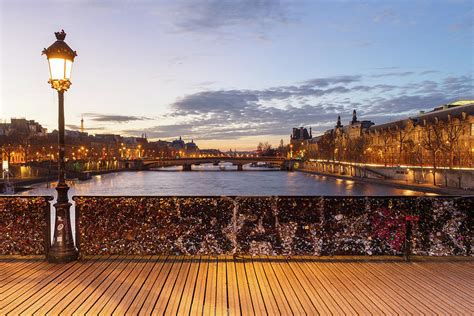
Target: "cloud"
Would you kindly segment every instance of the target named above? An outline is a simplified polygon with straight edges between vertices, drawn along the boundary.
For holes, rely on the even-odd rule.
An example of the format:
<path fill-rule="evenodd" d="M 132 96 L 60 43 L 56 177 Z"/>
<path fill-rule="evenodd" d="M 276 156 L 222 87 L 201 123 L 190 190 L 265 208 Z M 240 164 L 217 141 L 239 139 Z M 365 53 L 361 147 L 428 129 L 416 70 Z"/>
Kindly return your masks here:
<path fill-rule="evenodd" d="M 269 0 L 211 0 L 198 3 L 190 2 L 182 3 L 179 8 L 180 12 L 179 17 L 176 21 L 176 25 L 183 31 L 194 32 L 201 31 L 214 30 L 218 28 L 233 26 L 251 26 L 266 27 L 274 23 L 285 23 L 288 21 L 287 10 L 279 1 Z"/>
<path fill-rule="evenodd" d="M 303 82 L 304 84 L 313 86 L 322 87 L 326 87 L 330 85 L 337 84 L 347 84 L 357 82 L 361 80 L 361 76 L 359 75 L 346 75 L 344 76 L 338 76 L 323 78 L 319 78 L 308 80 Z"/>
<path fill-rule="evenodd" d="M 416 73 L 411 71 L 408 71 L 404 72 L 392 72 L 379 74 L 375 74 L 370 77 L 372 77 L 376 78 L 389 77 L 403 77 L 415 74 Z"/>
<path fill-rule="evenodd" d="M 72 130 L 80 131 L 81 129 L 82 128 L 78 125 L 70 124 L 66 124 L 66 127 Z M 91 127 L 89 128 L 84 128 L 85 131 L 92 131 L 101 130 L 105 130 L 105 127 Z"/>
<path fill-rule="evenodd" d="M 336 117 L 340 114 L 344 122 L 349 120 L 353 109 L 358 109 L 360 119 L 370 119 L 379 124 L 393 119 L 397 119 L 416 114 L 421 110 L 428 110 L 464 96 L 472 95 L 472 78 L 468 76 L 448 77 L 438 81 L 427 80 L 399 85 L 384 83 L 372 85 L 366 84 L 365 79 L 373 76 L 347 75 L 335 77 L 316 78 L 300 82 L 299 84 L 266 88 L 257 90 L 243 89 L 215 90 L 197 92 L 183 97 L 170 105 L 170 111 L 164 119 L 172 119 L 175 123 L 135 130 L 127 130 L 126 133 L 133 135 L 141 135 L 144 131 L 150 138 L 173 138 L 181 136 L 198 140 L 233 139 L 249 136 L 261 136 L 268 135 L 281 136 L 289 134 L 292 127 L 303 126 L 311 126 L 315 135 L 335 126 Z"/>
<path fill-rule="evenodd" d="M 445 78 L 442 83 L 444 90 L 450 91 L 461 97 L 466 97 L 474 95 L 474 83 L 472 75 L 468 76 L 463 76 L 453 77 L 453 76 Z"/>
<path fill-rule="evenodd" d="M 395 72 L 391 72 L 376 74 L 371 75 L 371 77 L 375 78 L 394 77 L 404 77 L 414 75 L 425 75 L 430 74 L 439 73 L 439 71 L 433 70 L 427 70 L 425 71 L 417 72 L 413 71 Z M 378 68 L 381 69 L 385 69 L 383 68 Z M 396 69 L 396 67 L 393 68 Z M 389 69 L 391 68 L 386 68 Z"/>
<path fill-rule="evenodd" d="M 381 120 L 386 121 L 388 116 L 389 118 L 394 116 L 402 118 L 408 115 L 406 113 L 416 114 L 421 110 L 431 109 L 442 104 L 446 104 L 454 100 L 451 98 L 443 94 L 430 94 L 426 95 L 402 95 L 389 98 L 380 98 L 377 103 L 367 108 L 363 108 L 362 112 L 368 118 L 374 119 L 377 123 L 381 123 Z"/>
<path fill-rule="evenodd" d="M 194 1 L 177 1 L 166 2 L 166 10 L 161 7 L 153 6 L 149 9 L 149 13 L 158 17 L 162 23 L 170 27 L 170 32 L 186 33 L 202 35 L 209 35 L 215 38 L 229 40 L 250 35 L 256 39 L 266 41 L 270 39 L 271 32 L 279 26 L 285 26 L 299 20 L 296 10 L 300 7 L 291 3 L 272 0 L 209 0 L 196 2 Z"/>
<path fill-rule="evenodd" d="M 371 68 L 369 69 L 380 70 L 390 70 L 399 69 L 399 67 L 393 66 L 389 67 L 379 67 Z"/>
<path fill-rule="evenodd" d="M 423 71 L 418 74 L 423 75 L 430 74 L 439 73 L 439 71 L 433 70 L 426 70 L 428 71 Z"/>
<path fill-rule="evenodd" d="M 86 113 L 82 114 L 86 117 L 89 117 L 92 121 L 103 122 L 122 123 L 126 123 L 134 121 L 141 121 L 150 120 L 153 118 L 151 118 L 140 116 L 120 115 L 110 114 L 88 113 Z"/>

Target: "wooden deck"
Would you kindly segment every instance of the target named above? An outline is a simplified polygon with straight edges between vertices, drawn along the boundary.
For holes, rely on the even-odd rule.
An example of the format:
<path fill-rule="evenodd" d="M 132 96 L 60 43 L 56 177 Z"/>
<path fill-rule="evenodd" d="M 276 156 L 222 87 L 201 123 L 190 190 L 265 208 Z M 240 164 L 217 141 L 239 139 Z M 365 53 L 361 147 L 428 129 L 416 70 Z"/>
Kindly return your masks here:
<path fill-rule="evenodd" d="M 299 257 L 288 259 L 281 257 L 244 257 L 235 259 L 231 256 L 209 257 L 156 256 L 140 257 L 94 257 L 65 265 L 49 264 L 37 257 L 8 257 L 0 257 L 0 314 L 50 315 L 115 314 L 176 314 L 180 315 L 267 314 L 271 315 L 284 314 L 427 314 L 474 314 L 474 261 L 470 258 L 435 258 L 419 258 L 410 264 L 393 257 L 366 258 L 362 257 L 335 257 L 331 258 Z"/>

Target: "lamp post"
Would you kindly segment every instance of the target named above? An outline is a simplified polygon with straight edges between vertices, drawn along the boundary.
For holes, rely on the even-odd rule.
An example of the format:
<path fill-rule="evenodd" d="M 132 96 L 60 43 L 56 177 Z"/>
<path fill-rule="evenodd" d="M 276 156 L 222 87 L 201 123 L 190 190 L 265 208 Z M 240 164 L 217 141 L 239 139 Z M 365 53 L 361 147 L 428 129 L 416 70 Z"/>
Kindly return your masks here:
<path fill-rule="evenodd" d="M 78 252 L 74 244 L 70 221 L 70 208 L 71 204 L 68 199 L 68 192 L 69 188 L 65 180 L 65 130 L 64 107 L 64 92 L 68 90 L 71 84 L 70 80 L 73 61 L 77 54 L 64 41 L 66 34 L 63 29 L 61 32 L 54 32 L 57 40 L 50 46 L 41 53 L 46 55 L 49 63 L 50 77 L 49 82 L 52 88 L 58 91 L 58 144 L 59 148 L 58 167 L 57 201 L 54 205 L 56 212 L 54 230 L 53 243 L 48 251 L 47 258 L 49 262 L 62 263 L 73 261 L 78 258 Z"/>

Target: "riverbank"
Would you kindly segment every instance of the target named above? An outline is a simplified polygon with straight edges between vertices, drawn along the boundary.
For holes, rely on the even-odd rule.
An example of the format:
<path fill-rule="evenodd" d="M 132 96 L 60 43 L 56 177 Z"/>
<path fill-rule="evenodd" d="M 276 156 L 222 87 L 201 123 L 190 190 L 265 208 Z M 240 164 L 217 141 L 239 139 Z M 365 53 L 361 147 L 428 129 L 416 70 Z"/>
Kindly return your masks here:
<path fill-rule="evenodd" d="M 12 178 L 8 181 L 14 186 L 15 190 L 28 190 L 29 186 L 37 184 L 52 182 L 57 182 L 57 177 L 48 176 L 50 177 L 40 177 L 18 178 Z M 97 170 L 93 171 L 83 172 L 84 176 L 87 172 L 91 177 L 92 176 L 107 174 L 111 173 L 129 171 L 134 171 L 127 169 L 117 169 L 113 170 Z M 69 177 L 66 179 L 70 180 L 77 179 L 86 181 L 89 179 L 80 179 L 78 171 L 76 172 L 74 177 Z M 0 178 L 0 192 L 2 192 L 5 184 L 6 180 Z"/>
<path fill-rule="evenodd" d="M 357 177 L 346 175 L 327 173 L 306 169 L 297 169 L 301 172 L 334 178 L 339 179 L 350 180 L 362 183 L 374 184 L 381 185 L 393 188 L 410 190 L 423 192 L 426 193 L 432 193 L 442 195 L 460 195 L 467 196 L 474 195 L 474 190 L 466 190 L 451 188 L 438 187 L 428 184 L 423 184 L 407 183 L 406 181 L 398 180 L 386 179 L 364 178 Z"/>

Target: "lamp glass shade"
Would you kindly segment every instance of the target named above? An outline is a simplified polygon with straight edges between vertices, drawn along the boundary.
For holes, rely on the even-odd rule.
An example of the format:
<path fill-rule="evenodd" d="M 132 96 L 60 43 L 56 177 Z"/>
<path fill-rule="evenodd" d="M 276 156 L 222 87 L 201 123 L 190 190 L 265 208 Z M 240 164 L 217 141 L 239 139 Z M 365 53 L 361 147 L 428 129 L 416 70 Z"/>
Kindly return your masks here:
<path fill-rule="evenodd" d="M 70 60 L 62 58 L 49 58 L 48 61 L 49 62 L 50 76 L 51 81 L 53 81 L 70 80 L 71 76 L 72 66 L 73 62 Z"/>

